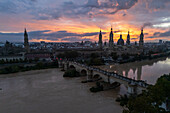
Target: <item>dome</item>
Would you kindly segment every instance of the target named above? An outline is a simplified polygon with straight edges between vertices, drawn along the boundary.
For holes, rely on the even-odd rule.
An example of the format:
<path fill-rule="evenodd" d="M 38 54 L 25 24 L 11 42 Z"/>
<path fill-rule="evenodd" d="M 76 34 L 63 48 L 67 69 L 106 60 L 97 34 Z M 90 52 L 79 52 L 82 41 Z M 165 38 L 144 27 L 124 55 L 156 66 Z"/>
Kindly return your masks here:
<path fill-rule="evenodd" d="M 122 34 L 120 34 L 120 37 L 117 43 L 117 45 L 124 45 L 124 40 L 122 38 Z"/>
<path fill-rule="evenodd" d="M 123 39 L 119 39 L 117 43 L 117 45 L 124 45 L 124 40 Z"/>

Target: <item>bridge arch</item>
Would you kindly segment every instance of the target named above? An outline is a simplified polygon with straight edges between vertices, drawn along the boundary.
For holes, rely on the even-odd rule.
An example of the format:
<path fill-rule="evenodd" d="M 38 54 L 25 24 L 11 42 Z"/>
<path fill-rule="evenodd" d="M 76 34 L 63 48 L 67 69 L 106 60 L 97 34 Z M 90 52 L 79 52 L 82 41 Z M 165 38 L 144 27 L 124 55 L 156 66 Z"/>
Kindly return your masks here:
<path fill-rule="evenodd" d="M 87 70 L 83 69 L 80 71 L 81 76 L 87 76 Z"/>
<path fill-rule="evenodd" d="M 74 65 L 70 65 L 69 68 L 70 69 L 74 69 L 75 70 L 76 69 Z"/>
<path fill-rule="evenodd" d="M 94 76 L 93 74 L 93 79 L 99 79 L 100 77 L 100 75 L 99 74 L 95 74 Z"/>

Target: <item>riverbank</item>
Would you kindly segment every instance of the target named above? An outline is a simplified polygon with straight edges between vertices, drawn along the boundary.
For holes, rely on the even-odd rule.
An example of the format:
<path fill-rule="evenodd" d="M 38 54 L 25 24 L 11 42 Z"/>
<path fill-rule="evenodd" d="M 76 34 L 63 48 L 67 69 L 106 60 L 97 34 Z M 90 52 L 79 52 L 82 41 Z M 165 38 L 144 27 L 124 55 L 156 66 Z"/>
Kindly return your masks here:
<path fill-rule="evenodd" d="M 13 65 L 6 67 L 0 69 L 0 74 L 8 74 L 22 72 L 33 70 L 50 69 L 48 68 L 58 68 L 58 62 L 50 62 L 46 63 L 42 62 L 39 62 L 34 65 L 27 66 L 29 65 L 25 66 L 27 65 Z"/>
<path fill-rule="evenodd" d="M 95 83 L 82 84 L 81 81 L 86 79 L 86 77 L 70 78 L 63 78 L 63 72 L 58 69 L 46 69 L 44 70 L 34 70 L 25 72 L 21 72 L 13 74 L 8 74 L 8 77 L 0 78 L 0 88 L 3 88 L 0 92 L 0 107 L 1 105 L 0 113 L 122 113 L 122 108 L 115 100 L 118 94 L 120 89 L 118 88 L 111 90 L 95 93 L 91 93 L 89 90 L 90 87 L 94 86 Z M 3 76 L 7 76 L 6 74 Z"/>

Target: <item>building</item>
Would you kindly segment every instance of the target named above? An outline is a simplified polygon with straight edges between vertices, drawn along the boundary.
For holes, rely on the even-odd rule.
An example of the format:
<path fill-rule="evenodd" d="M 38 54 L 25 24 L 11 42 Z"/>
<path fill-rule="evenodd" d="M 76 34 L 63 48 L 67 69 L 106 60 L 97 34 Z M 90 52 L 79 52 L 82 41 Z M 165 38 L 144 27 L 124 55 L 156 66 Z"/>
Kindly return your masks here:
<path fill-rule="evenodd" d="M 98 44 L 101 49 L 103 44 L 102 39 L 102 34 L 100 29 L 99 38 Z"/>
<path fill-rule="evenodd" d="M 159 44 L 162 44 L 164 42 L 161 40 L 159 40 Z"/>
<path fill-rule="evenodd" d="M 24 37 L 24 47 L 26 52 L 29 53 L 30 51 L 28 39 L 28 35 L 26 30 L 25 28 Z"/>
<path fill-rule="evenodd" d="M 47 61 L 52 61 L 53 55 L 52 53 L 48 52 L 35 52 L 33 53 L 27 53 L 25 54 L 25 58 L 29 60 L 34 60 Z"/>
<path fill-rule="evenodd" d="M 127 38 L 126 45 L 130 45 L 130 35 L 128 30 L 128 33 Z"/>
<path fill-rule="evenodd" d="M 111 27 L 111 30 L 109 40 L 109 46 L 110 48 L 113 47 L 114 42 L 113 39 L 113 32 Z"/>
<path fill-rule="evenodd" d="M 140 36 L 139 45 L 139 47 L 143 47 L 144 43 L 144 39 L 143 28 L 142 28 Z"/>
<path fill-rule="evenodd" d="M 124 40 L 122 38 L 122 34 L 120 34 L 120 38 L 117 43 L 117 45 L 122 45 L 123 47 L 124 43 Z"/>

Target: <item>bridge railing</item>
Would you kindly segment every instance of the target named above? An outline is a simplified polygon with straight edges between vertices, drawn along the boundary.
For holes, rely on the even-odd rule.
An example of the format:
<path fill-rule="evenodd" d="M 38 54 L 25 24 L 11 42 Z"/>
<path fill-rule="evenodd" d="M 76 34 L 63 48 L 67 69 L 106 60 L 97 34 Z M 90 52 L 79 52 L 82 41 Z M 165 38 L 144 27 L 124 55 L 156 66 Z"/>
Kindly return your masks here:
<path fill-rule="evenodd" d="M 110 72 L 103 70 L 102 69 L 89 66 L 85 65 L 86 64 L 81 64 L 76 62 L 68 61 L 74 64 L 78 65 L 87 69 L 90 70 L 96 71 L 105 75 L 114 77 L 118 79 L 120 79 L 127 82 L 131 85 L 137 85 L 143 87 L 148 87 L 149 83 L 148 85 L 145 81 L 141 80 L 137 80 L 123 76 L 118 74 L 114 72 Z"/>

